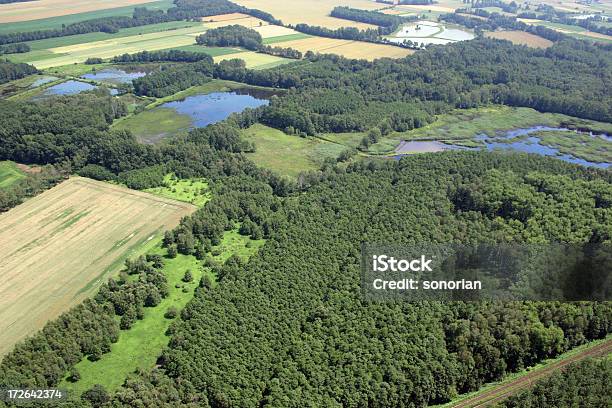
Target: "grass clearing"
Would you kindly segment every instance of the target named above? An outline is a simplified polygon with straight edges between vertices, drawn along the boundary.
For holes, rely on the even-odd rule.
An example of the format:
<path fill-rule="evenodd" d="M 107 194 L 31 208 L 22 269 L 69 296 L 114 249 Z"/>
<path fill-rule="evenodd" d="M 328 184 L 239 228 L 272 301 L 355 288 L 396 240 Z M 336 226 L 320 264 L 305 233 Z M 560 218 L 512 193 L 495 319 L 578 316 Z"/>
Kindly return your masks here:
<path fill-rule="evenodd" d="M 191 52 L 204 53 L 209 55 L 213 57 L 224 55 L 233 54 L 242 52 L 244 51 L 236 48 L 214 47 L 209 47 L 193 44 L 195 45 L 189 45 L 178 47 L 174 47 L 174 49 Z"/>
<path fill-rule="evenodd" d="M 0 161 L 0 189 L 9 187 L 17 182 L 22 179 L 26 178 L 26 174 L 21 170 L 17 166 L 14 162 L 10 161 Z"/>
<path fill-rule="evenodd" d="M 150 9 L 157 9 L 166 10 L 174 5 L 172 0 L 153 1 L 149 0 L 38 0 L 29 2 L 4 4 L 0 5 L 0 23 L 11 23 L 0 25 L 0 32 L 23 31 L 31 31 L 55 28 L 60 28 L 62 24 L 70 24 L 89 19 L 114 16 L 131 16 L 135 7 L 146 7 Z"/>
<path fill-rule="evenodd" d="M 315 138 L 304 138 L 293 135 L 288 135 L 281 131 L 260 124 L 256 124 L 247 129 L 243 130 L 243 136 L 254 143 L 256 147 L 256 152 L 246 154 L 250 159 L 258 165 L 272 170 L 282 175 L 297 177 L 301 172 L 319 169 L 326 158 L 336 158 L 348 147 Z"/>
<path fill-rule="evenodd" d="M 178 114 L 173 108 L 159 108 L 144 111 L 134 115 L 129 116 L 113 125 L 113 129 L 124 130 L 130 130 L 141 143 L 152 144 L 157 143 L 165 138 L 187 132 L 193 123 L 189 116 Z"/>
<path fill-rule="evenodd" d="M 301 33 L 297 33 L 295 34 L 290 34 L 272 37 L 266 38 L 263 39 L 263 44 L 267 45 L 280 43 L 285 42 L 309 38 L 312 36 L 305 34 Z"/>
<path fill-rule="evenodd" d="M 140 368 L 149 369 L 154 366 L 159 355 L 170 339 L 165 333 L 173 320 L 163 317 L 169 306 L 181 311 L 192 298 L 202 276 L 206 274 L 214 281 L 215 277 L 210 268 L 206 268 L 193 256 L 179 254 L 175 259 L 164 258 L 164 272 L 168 279 L 169 294 L 157 307 L 145 308 L 144 319 L 135 322 L 129 330 L 121 331 L 118 342 L 111 345 L 111 351 L 103 355 L 100 360 L 94 362 L 84 359 L 75 366 L 82 378 L 74 384 L 64 379 L 59 386 L 79 395 L 96 384 L 101 384 L 108 390 L 112 391 L 121 386 L 129 374 Z M 252 240 L 248 237 L 241 236 L 236 229 L 224 233 L 221 244 L 213 249 L 213 259 L 221 264 L 234 254 L 245 260 L 257 252 L 265 240 Z M 191 270 L 193 277 L 192 283 L 186 283 L 181 280 L 186 270 Z M 167 251 L 159 246 L 151 252 L 166 255 Z"/>
<path fill-rule="evenodd" d="M 265 69 L 294 62 L 296 60 L 284 58 L 271 55 L 259 53 L 251 51 L 240 52 L 240 53 L 216 56 L 212 59 L 217 63 L 221 61 L 235 58 L 244 60 L 247 68 L 258 69 Z"/>
<path fill-rule="evenodd" d="M 156 195 L 180 201 L 191 203 L 197 207 L 201 207 L 211 199 L 211 195 L 208 191 L 208 183 L 203 179 L 179 179 L 173 174 L 169 174 L 164 177 L 165 186 L 147 189 L 145 191 Z"/>
<path fill-rule="evenodd" d="M 163 231 L 176 226 L 182 217 L 194 211 L 196 207 L 189 204 L 80 177 L 73 177 L 1 215 L 0 216 L 0 252 L 0 355 L 5 353 L 18 341 L 40 329 L 47 322 L 91 295 L 102 281 L 118 272 L 126 258 L 136 256 L 150 249 L 160 242 Z"/>

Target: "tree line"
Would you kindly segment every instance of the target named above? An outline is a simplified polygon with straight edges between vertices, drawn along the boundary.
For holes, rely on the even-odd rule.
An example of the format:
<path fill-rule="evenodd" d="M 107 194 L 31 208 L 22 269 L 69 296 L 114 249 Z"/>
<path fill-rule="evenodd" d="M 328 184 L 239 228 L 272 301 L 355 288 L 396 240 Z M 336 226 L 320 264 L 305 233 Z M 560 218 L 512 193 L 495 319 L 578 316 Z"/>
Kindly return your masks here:
<path fill-rule="evenodd" d="M 0 84 L 12 81 L 13 80 L 20 79 L 38 72 L 36 68 L 30 65 L 23 63 L 18 63 L 16 64 L 8 61 L 0 59 Z"/>
<path fill-rule="evenodd" d="M 403 24 L 410 21 L 416 21 L 419 16 L 411 16 L 407 17 L 381 13 L 382 12 L 364 10 L 347 7 L 339 6 L 333 9 L 330 15 L 333 17 L 345 19 L 379 26 L 379 35 L 388 35 L 394 32 Z"/>
<path fill-rule="evenodd" d="M 238 46 L 249 50 L 272 55 L 286 58 L 297 59 L 302 59 L 302 53 L 291 48 L 275 47 L 263 44 L 263 39 L 259 33 L 255 30 L 238 25 L 231 25 L 209 30 L 202 34 L 196 37 L 197 44 L 202 45 L 216 47 Z"/>
<path fill-rule="evenodd" d="M 48 165 L 43 167 L 39 170 L 27 174 L 25 178 L 19 180 L 10 186 L 0 189 L 0 212 L 4 212 L 20 204 L 28 198 L 36 195 L 54 186 L 64 180 L 67 179 L 71 171 L 69 163 L 64 162 L 56 165 Z"/>

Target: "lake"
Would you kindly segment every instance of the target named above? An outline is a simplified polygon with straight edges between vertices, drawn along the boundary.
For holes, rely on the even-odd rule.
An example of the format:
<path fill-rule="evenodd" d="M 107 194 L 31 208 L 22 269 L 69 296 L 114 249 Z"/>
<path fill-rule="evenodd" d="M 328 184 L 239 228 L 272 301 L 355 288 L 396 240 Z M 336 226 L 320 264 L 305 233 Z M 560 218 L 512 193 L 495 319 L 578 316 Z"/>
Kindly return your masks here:
<path fill-rule="evenodd" d="M 248 108 L 255 108 L 269 104 L 268 98 L 274 94 L 270 91 L 244 88 L 229 92 L 216 92 L 207 94 L 191 96 L 179 101 L 164 103 L 160 108 L 170 108 L 175 110 L 178 114 L 190 116 L 192 122 L 192 127 L 204 127 L 208 125 L 222 121 L 234 113 L 238 113 Z"/>
<path fill-rule="evenodd" d="M 144 72 L 127 72 L 123 70 L 114 68 L 108 68 L 102 70 L 82 75 L 81 78 L 104 82 L 112 84 L 117 85 L 125 83 L 130 83 L 135 79 L 145 76 L 147 74 Z"/>

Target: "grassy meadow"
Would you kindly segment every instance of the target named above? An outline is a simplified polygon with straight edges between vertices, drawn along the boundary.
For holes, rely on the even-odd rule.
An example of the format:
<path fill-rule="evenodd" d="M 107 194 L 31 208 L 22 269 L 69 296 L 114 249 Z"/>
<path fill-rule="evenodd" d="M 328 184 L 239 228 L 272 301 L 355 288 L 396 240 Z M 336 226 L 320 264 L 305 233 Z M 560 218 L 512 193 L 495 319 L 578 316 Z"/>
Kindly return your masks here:
<path fill-rule="evenodd" d="M 15 163 L 10 161 L 0 161 L 0 189 L 9 187 L 14 184 L 18 181 L 26 177 L 26 175 L 23 171 L 19 169 Z"/>
<path fill-rule="evenodd" d="M 155 365 L 157 358 L 170 339 L 165 333 L 174 319 L 163 317 L 169 307 L 173 307 L 180 311 L 192 298 L 201 278 L 206 274 L 214 283 L 215 277 L 210 268 L 203 267 L 201 262 L 193 256 L 180 254 L 174 259 L 165 258 L 163 271 L 168 280 L 169 295 L 157 307 L 145 308 L 144 318 L 135 322 L 130 329 L 121 331 L 118 342 L 111 345 L 111 351 L 103 355 L 100 360 L 93 362 L 85 358 L 75 366 L 81 377 L 79 381 L 72 382 L 65 378 L 59 386 L 80 395 L 97 383 L 111 391 L 120 387 L 128 376 L 139 368 L 150 369 Z M 225 232 L 221 244 L 213 248 L 211 258 L 222 264 L 232 255 L 236 255 L 246 260 L 258 251 L 265 241 L 252 239 L 241 235 L 235 230 Z M 189 283 L 182 282 L 186 270 L 191 270 L 193 280 Z M 166 250 L 158 246 L 152 253 L 167 255 Z"/>
<path fill-rule="evenodd" d="M 348 147 L 316 138 L 304 138 L 293 135 L 288 135 L 281 131 L 260 124 L 256 124 L 243 131 L 243 136 L 248 140 L 254 142 L 257 151 L 246 155 L 258 165 L 275 171 L 280 174 L 295 177 L 301 172 L 319 169 L 326 158 L 336 159 Z"/>

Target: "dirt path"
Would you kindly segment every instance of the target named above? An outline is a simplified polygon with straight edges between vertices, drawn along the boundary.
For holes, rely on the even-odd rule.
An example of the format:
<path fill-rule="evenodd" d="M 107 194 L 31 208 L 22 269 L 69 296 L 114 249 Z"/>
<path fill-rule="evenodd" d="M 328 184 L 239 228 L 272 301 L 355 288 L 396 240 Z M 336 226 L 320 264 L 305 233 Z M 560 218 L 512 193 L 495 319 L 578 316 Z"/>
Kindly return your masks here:
<path fill-rule="evenodd" d="M 488 406 L 494 403 L 502 400 L 519 391 L 532 386 L 535 382 L 548 376 L 572 363 L 582 360 L 589 357 L 598 357 L 612 353 L 612 339 L 608 339 L 602 343 L 584 350 L 576 354 L 557 362 L 531 372 L 530 373 L 510 381 L 502 383 L 487 391 L 456 403 L 451 407 L 458 408 L 471 408 Z"/>

